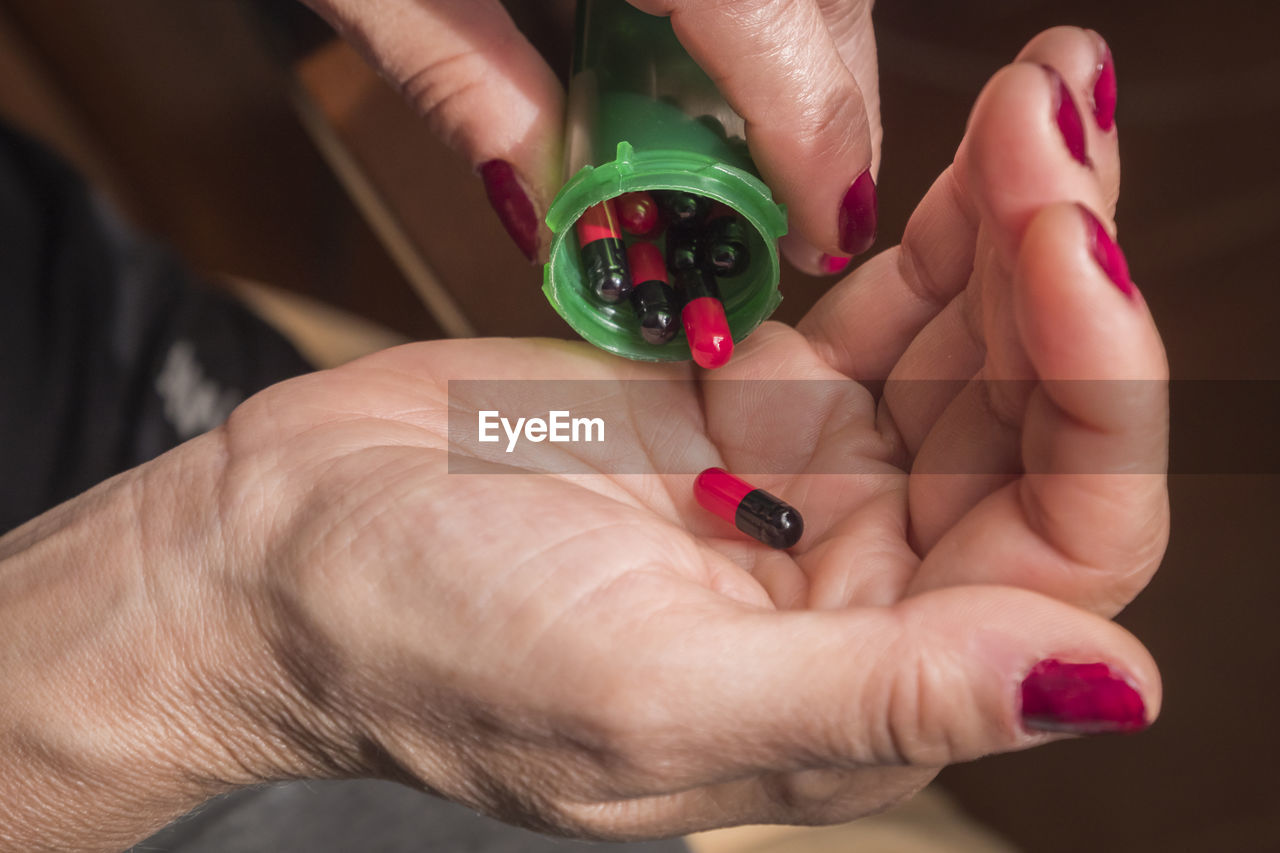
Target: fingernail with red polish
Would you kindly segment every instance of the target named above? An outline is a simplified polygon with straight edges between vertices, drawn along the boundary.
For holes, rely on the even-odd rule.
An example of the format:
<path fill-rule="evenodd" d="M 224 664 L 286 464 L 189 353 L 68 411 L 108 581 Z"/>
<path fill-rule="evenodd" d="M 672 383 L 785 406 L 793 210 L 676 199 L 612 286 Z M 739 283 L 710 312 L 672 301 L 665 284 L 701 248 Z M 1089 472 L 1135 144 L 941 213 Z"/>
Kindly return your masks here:
<path fill-rule="evenodd" d="M 1116 73 L 1112 53 L 1104 39 L 1098 33 L 1090 31 L 1100 46 L 1100 59 L 1097 67 L 1093 95 L 1095 118 L 1100 129 L 1105 132 L 1110 131 L 1114 124 L 1118 93 Z"/>
<path fill-rule="evenodd" d="M 824 254 L 821 259 L 820 264 L 823 274 L 832 275 L 841 273 L 848 267 L 851 262 L 852 258 L 839 256 L 826 255 Z"/>
<path fill-rule="evenodd" d="M 1087 240 L 1092 254 L 1095 260 L 1108 277 L 1126 297 L 1133 298 L 1136 293 L 1136 287 L 1132 281 L 1126 259 L 1121 249 L 1095 214 L 1087 207 L 1082 204 L 1077 204 L 1085 220 Z"/>
<path fill-rule="evenodd" d="M 530 262 L 536 262 L 539 246 L 538 219 L 532 203 L 520 184 L 511 165 L 505 161 L 496 159 L 482 164 L 478 170 L 484 184 L 488 199 L 510 237 Z"/>
<path fill-rule="evenodd" d="M 1086 139 L 1083 121 L 1065 81 L 1056 69 L 1047 65 L 1041 65 L 1050 78 L 1052 94 L 1052 110 L 1068 150 L 1073 158 L 1083 165 L 1093 167 L 1086 151 Z"/>
<path fill-rule="evenodd" d="M 868 169 L 856 179 L 846 193 L 841 203 L 838 222 L 840 245 L 842 251 L 851 256 L 863 253 L 872 246 L 876 238 L 878 217 L 876 185 Z"/>
<path fill-rule="evenodd" d="M 1139 731 L 1147 726 L 1144 703 L 1140 694 L 1130 681 L 1107 665 L 1100 663 L 1077 664 L 1052 659 L 1039 662 L 1021 683 L 1021 715 L 1024 726 L 1033 731 L 1085 734 Z"/>

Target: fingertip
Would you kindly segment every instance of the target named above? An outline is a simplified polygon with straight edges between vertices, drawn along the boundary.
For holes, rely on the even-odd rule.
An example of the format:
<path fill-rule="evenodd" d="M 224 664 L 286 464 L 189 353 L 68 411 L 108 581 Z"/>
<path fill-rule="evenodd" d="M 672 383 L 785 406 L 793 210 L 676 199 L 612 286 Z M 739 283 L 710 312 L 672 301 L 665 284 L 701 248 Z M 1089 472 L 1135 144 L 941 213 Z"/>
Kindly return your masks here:
<path fill-rule="evenodd" d="M 976 103 L 958 162 L 963 179 L 979 209 L 996 226 L 987 230 L 1004 255 L 1012 263 L 1030 220 L 1047 204 L 1061 200 L 1081 201 L 1094 209 L 1104 209 L 1105 197 L 1097 177 L 1079 158 L 1089 158 L 1087 146 L 1081 142 L 1078 122 L 1062 123 L 1064 101 L 1057 72 L 1047 73 L 1042 65 L 1015 62 L 995 74 Z"/>
<path fill-rule="evenodd" d="M 1094 734 L 1136 732 L 1148 727 L 1158 714 L 1161 703 L 1161 683 L 1158 668 L 1150 653 L 1136 637 L 1109 620 L 1033 591 L 1004 587 L 961 587 L 943 588 L 920 596 L 931 623 L 945 631 L 963 632 L 966 623 L 984 625 L 980 633 L 971 632 L 971 689 L 975 691 L 974 708 L 988 710 L 990 728 L 975 730 L 995 739 L 993 750 L 1016 749 L 1037 745 L 1045 734 Z"/>
<path fill-rule="evenodd" d="M 867 252 L 875 242 L 878 230 L 878 193 L 876 183 L 869 168 L 858 175 L 845 194 L 841 202 L 838 223 L 840 250 L 844 255 L 853 256 Z"/>
<path fill-rule="evenodd" d="M 1085 204 L 1065 202 L 1048 206 L 1039 212 L 1027 228 L 1016 265 L 1015 314 L 1028 355 L 1042 379 L 1164 379 L 1168 374 L 1163 349 L 1146 305 L 1131 278 L 1120 246 L 1100 217 Z"/>
<path fill-rule="evenodd" d="M 852 260 L 852 257 L 833 256 L 823 254 L 821 261 L 821 268 L 824 275 L 837 275 L 843 273 L 848 267 Z"/>
<path fill-rule="evenodd" d="M 794 268 L 808 275 L 819 277 L 835 276 L 844 273 L 848 270 L 853 259 L 848 255 L 828 253 L 813 246 L 794 232 L 790 232 L 779 241 L 779 246 L 783 255 Z"/>
<path fill-rule="evenodd" d="M 1127 260 L 1119 245 L 1093 211 L 1084 204 L 1078 202 L 1076 206 L 1084 222 L 1086 234 L 1086 244 L 1099 268 L 1126 298 L 1135 301 L 1141 298 L 1131 278 Z"/>
<path fill-rule="evenodd" d="M 1086 31 L 1094 40 L 1098 50 L 1098 56 L 1095 64 L 1092 93 L 1093 109 L 1096 122 L 1100 130 L 1107 134 L 1114 128 L 1118 97 L 1118 86 L 1114 58 L 1108 43 L 1101 34 L 1091 29 Z"/>
<path fill-rule="evenodd" d="M 545 252 L 544 229 L 530 196 L 511 164 L 501 159 L 492 159 L 482 163 L 476 170 L 483 183 L 488 201 L 512 241 L 531 264 L 539 263 Z"/>
<path fill-rule="evenodd" d="M 1154 719 L 1140 688 L 1132 676 L 1103 662 L 1078 662 L 1049 657 L 1036 663 L 1020 683 L 1020 714 L 1023 725 L 1028 731 L 1079 734 L 1131 733 L 1146 729 Z"/>
<path fill-rule="evenodd" d="M 1114 58 L 1106 41 L 1096 31 L 1062 25 L 1043 32 L 1030 41 L 1019 54 L 1017 61 L 1048 65 L 1055 69 L 1065 81 L 1082 116 L 1090 161 L 1102 185 L 1108 204 L 1102 209 L 1108 212 L 1114 211 L 1114 200 L 1118 194 L 1121 170 L 1115 121 L 1117 87 Z"/>

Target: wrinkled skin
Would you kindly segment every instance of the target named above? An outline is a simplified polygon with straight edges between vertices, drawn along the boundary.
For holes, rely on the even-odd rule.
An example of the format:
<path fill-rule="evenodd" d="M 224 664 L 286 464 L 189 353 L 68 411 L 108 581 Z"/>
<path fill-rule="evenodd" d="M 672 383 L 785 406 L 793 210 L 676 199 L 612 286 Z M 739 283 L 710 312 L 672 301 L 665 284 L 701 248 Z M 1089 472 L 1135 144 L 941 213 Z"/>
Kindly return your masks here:
<path fill-rule="evenodd" d="M 1056 66 L 1085 105 L 1098 53 L 1093 37 L 1066 27 L 1041 35 L 983 91 L 954 164 L 922 201 L 902 244 L 869 261 L 826 296 L 796 329 L 766 323 L 718 373 L 626 362 L 579 344 L 507 339 L 413 344 L 275 387 L 246 402 L 216 436 L 224 454 L 214 498 L 231 548 L 218 595 L 250 601 L 267 653 L 257 670 L 268 683 L 259 720 L 285 747 L 238 760 L 263 776 L 378 774 L 406 780 L 510 821 L 545 830 L 610 838 L 663 835 L 740 822 L 833 822 L 875 811 L 918 789 L 944 764 L 1044 742 L 1019 721 L 1016 685 L 1037 660 L 1106 661 L 1141 690 L 1150 719 L 1159 710 L 1159 675 L 1140 642 L 1107 620 L 1146 585 L 1167 543 L 1165 358 L 1142 297 L 1121 294 L 1092 259 L 1077 201 L 1109 218 L 1119 183 L 1115 134 L 1088 128 L 1092 169 L 1072 161 L 1053 121 L 1044 62 Z M 682 378 L 661 403 L 622 391 L 596 407 L 660 471 L 722 464 L 732 470 L 785 472 L 751 478 L 805 512 L 806 536 L 791 552 L 772 551 L 745 539 L 693 503 L 690 476 L 618 474 L 587 445 L 548 445 L 522 458 L 530 473 L 502 470 L 502 448 L 449 473 L 448 406 L 469 417 L 492 401 L 449 396 L 448 380 Z M 748 392 L 736 379 L 826 379 L 824 396 L 803 409 Z M 1104 404 L 1044 379 L 1142 379 L 1140 391 Z M 896 379 L 1027 380 L 1016 394 L 983 383 L 923 386 Z M 960 477 L 925 473 L 976 458 L 985 474 Z M 1125 459 L 1124 474 L 1090 469 L 1092 459 Z"/>

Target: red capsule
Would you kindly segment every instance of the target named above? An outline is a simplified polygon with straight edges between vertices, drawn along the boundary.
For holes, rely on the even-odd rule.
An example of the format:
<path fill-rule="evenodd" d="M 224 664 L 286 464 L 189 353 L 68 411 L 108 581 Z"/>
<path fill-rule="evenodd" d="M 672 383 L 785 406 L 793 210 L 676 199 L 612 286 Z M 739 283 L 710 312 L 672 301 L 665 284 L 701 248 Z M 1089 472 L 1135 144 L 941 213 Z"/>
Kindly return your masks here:
<path fill-rule="evenodd" d="M 794 546 L 803 535 L 803 519 L 797 510 L 769 493 L 755 487 L 719 468 L 708 468 L 697 476 L 694 486 L 694 495 L 699 504 L 712 513 L 733 524 L 742 532 L 771 547 L 782 549 Z"/>
<path fill-rule="evenodd" d="M 710 370 L 726 365 L 732 356 L 733 341 L 724 306 L 720 299 L 715 279 L 709 274 L 696 268 L 674 271 L 675 282 L 686 303 L 680 315 L 694 361 L 700 366 Z"/>
<path fill-rule="evenodd" d="M 685 329 L 694 361 L 700 366 L 707 369 L 715 369 L 723 366 L 730 361 L 733 349 L 733 342 L 723 304 L 717 298 L 708 296 L 696 299 L 686 305 L 681 314 L 682 323 Z"/>
<path fill-rule="evenodd" d="M 656 237 L 661 225 L 660 212 L 657 203 L 649 192 L 637 191 L 620 195 L 616 200 L 618 215 L 622 226 L 628 234 L 639 237 Z"/>

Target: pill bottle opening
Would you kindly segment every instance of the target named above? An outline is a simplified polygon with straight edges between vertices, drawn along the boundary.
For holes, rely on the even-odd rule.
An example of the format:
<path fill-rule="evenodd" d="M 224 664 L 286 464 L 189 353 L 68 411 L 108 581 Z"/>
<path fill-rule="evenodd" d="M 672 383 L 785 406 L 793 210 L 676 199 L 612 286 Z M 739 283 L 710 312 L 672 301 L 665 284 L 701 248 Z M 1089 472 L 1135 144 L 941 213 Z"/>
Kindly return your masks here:
<path fill-rule="evenodd" d="M 776 240 L 786 231 L 785 213 L 757 177 L 720 159 L 684 151 L 634 151 L 628 142 L 620 142 L 615 160 L 598 166 L 585 166 L 565 186 L 553 202 L 546 221 L 554 236 L 544 274 L 544 292 L 552 306 L 581 337 L 600 348 L 631 359 L 658 362 L 691 360 L 692 354 L 683 331 L 665 344 L 652 344 L 642 336 L 639 317 L 628 299 L 612 305 L 600 299 L 588 283 L 574 226 L 585 211 L 603 201 L 637 191 L 676 191 L 701 196 L 730 210 L 744 226 L 749 262 L 741 273 L 716 279 L 733 339 L 740 342 L 773 313 L 782 300 L 778 287 L 780 264 Z M 668 231 L 652 241 L 664 250 Z M 642 238 L 624 235 L 628 244 Z"/>

